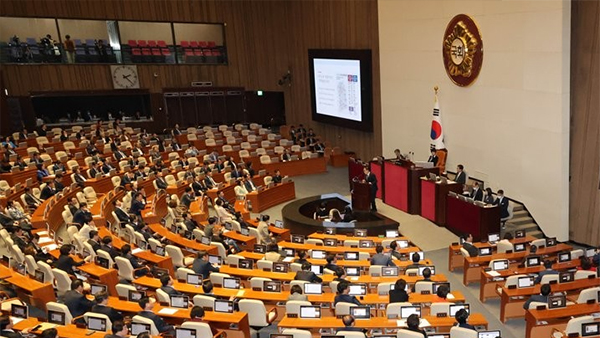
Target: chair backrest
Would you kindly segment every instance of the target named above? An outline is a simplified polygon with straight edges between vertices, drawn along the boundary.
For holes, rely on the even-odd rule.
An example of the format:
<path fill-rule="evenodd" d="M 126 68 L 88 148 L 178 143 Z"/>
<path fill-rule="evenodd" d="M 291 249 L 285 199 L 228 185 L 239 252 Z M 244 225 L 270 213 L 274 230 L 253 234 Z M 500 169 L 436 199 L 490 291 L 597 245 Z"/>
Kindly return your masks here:
<path fill-rule="evenodd" d="M 151 328 L 150 333 L 152 336 L 159 335 L 159 332 L 154 323 L 151 319 L 137 315 L 135 315 L 132 319 L 132 323 L 137 323 L 146 324 L 150 325 Z"/>
<path fill-rule="evenodd" d="M 430 314 L 433 315 L 437 315 L 438 313 L 442 313 L 449 314 L 449 306 L 454 303 L 446 302 L 435 302 L 437 303 L 432 303 L 430 307 Z"/>
<path fill-rule="evenodd" d="M 134 272 L 133 266 L 132 266 L 130 261 L 127 259 L 123 257 L 116 257 L 115 260 L 116 265 L 117 263 L 118 272 L 118 276 L 127 280 L 132 281 L 134 280 L 133 272 Z"/>
<path fill-rule="evenodd" d="M 65 314 L 65 324 L 67 325 L 71 323 L 73 319 L 73 317 L 70 311 L 66 305 L 61 303 L 53 302 L 47 302 L 46 305 L 47 310 L 51 311 L 60 312 Z"/>
<path fill-rule="evenodd" d="M 125 284 L 119 283 L 120 284 L 116 284 L 115 286 L 118 296 L 119 297 L 123 299 L 128 299 L 129 293 L 129 291 L 137 291 L 136 287 L 132 285 Z"/>
<path fill-rule="evenodd" d="M 460 251 L 464 258 L 465 257 L 470 257 L 470 255 L 466 249 L 462 247 L 461 246 Z"/>
<path fill-rule="evenodd" d="M 547 284 L 548 284 L 553 281 L 559 282 L 559 274 L 547 274 L 543 276 L 542 277 L 540 281 L 540 285 Z"/>
<path fill-rule="evenodd" d="M 508 276 L 505 282 L 504 286 L 508 288 L 510 286 L 514 285 L 514 286 L 518 285 L 518 279 L 521 277 L 526 277 L 529 275 L 523 274 L 518 274 L 520 275 Z"/>
<path fill-rule="evenodd" d="M 298 263 L 292 263 L 291 262 L 290 267 L 291 272 L 296 272 L 301 271 L 302 264 Z"/>
<path fill-rule="evenodd" d="M 600 292 L 600 287 L 592 287 L 594 288 L 590 288 L 582 290 L 579 295 L 577 301 L 578 304 L 583 304 L 587 302 L 589 300 L 593 300 L 597 301 L 598 296 L 598 292 Z"/>
<path fill-rule="evenodd" d="M 393 282 L 386 282 L 382 283 L 379 283 L 377 286 L 377 293 L 380 295 L 388 295 L 391 288 L 391 285 L 396 284 Z"/>
<path fill-rule="evenodd" d="M 109 317 L 105 314 L 91 312 L 87 312 L 83 314 L 83 317 L 87 324 L 89 318 L 95 318 L 104 319 L 106 322 L 106 326 L 104 332 L 108 332 L 111 331 L 112 327 L 112 323 Z"/>
<path fill-rule="evenodd" d="M 209 277 L 211 282 L 212 282 L 215 287 L 221 287 L 223 284 L 223 278 L 230 277 L 232 277 L 230 275 L 223 273 L 216 272 L 212 272 Z"/>
<path fill-rule="evenodd" d="M 401 307 L 406 306 L 412 306 L 412 304 L 408 302 L 397 302 L 395 303 L 389 303 L 386 308 L 386 315 L 388 318 L 395 317 L 399 317 L 400 313 Z"/>
<path fill-rule="evenodd" d="M 223 259 L 227 256 L 227 252 L 223 244 L 219 242 L 211 242 L 210 244 L 211 246 L 215 246 L 217 247 L 219 256 Z"/>
<path fill-rule="evenodd" d="M 54 274 L 50 265 L 45 262 L 41 261 L 38 261 L 37 264 L 38 268 L 44 273 L 44 283 L 47 283 L 54 284 Z"/>
<path fill-rule="evenodd" d="M 454 326 L 450 328 L 450 336 L 453 338 L 477 338 L 478 336 L 478 332 L 470 329 Z"/>
<path fill-rule="evenodd" d="M 383 266 L 379 265 L 372 265 L 370 266 L 369 267 L 369 275 L 372 276 L 381 276 Z"/>
<path fill-rule="evenodd" d="M 194 305 L 199 306 L 205 309 L 205 310 L 209 310 L 212 311 L 214 307 L 214 298 L 209 296 L 201 295 L 196 295 L 193 297 L 193 301 Z"/>
<path fill-rule="evenodd" d="M 212 337 L 213 335 L 211 329 L 211 328 L 208 323 L 198 322 L 186 321 L 180 325 L 181 328 L 192 329 L 196 330 L 196 337 Z"/>
<path fill-rule="evenodd" d="M 165 305 L 170 305 L 170 296 L 164 291 L 159 288 L 155 290 L 156 292 L 157 301 Z"/>
<path fill-rule="evenodd" d="M 181 267 L 184 266 L 184 257 L 182 252 L 180 248 L 176 246 L 172 245 L 166 245 L 165 248 L 167 255 L 172 258 L 173 265 L 177 267 Z"/>
<path fill-rule="evenodd" d="M 281 332 L 285 335 L 292 335 L 293 337 L 294 338 L 312 338 L 312 334 L 311 332 L 307 330 L 293 329 L 286 329 Z"/>
<path fill-rule="evenodd" d="M 586 279 L 590 277 L 588 276 L 594 276 L 596 275 L 596 271 L 579 270 L 575 272 L 575 274 L 574 279 L 577 280 L 582 279 Z"/>
<path fill-rule="evenodd" d="M 531 245 L 535 245 L 539 248 L 541 246 L 545 246 L 546 242 L 546 240 L 542 238 L 543 239 L 538 239 L 534 240 L 529 244 Z"/>
<path fill-rule="evenodd" d="M 505 253 L 509 250 L 514 252 L 514 245 L 508 241 L 504 240 L 502 240 L 497 243 L 497 252 L 500 253 Z"/>
<path fill-rule="evenodd" d="M 423 338 L 423 334 L 419 332 L 412 331 L 405 329 L 399 329 L 397 333 L 397 338 Z"/>
<path fill-rule="evenodd" d="M 353 240 L 355 239 L 350 240 L 348 239 L 343 241 L 343 246 L 348 247 L 358 247 L 359 243 L 359 240 Z"/>
<path fill-rule="evenodd" d="M 418 293 L 422 293 L 423 291 L 427 291 L 432 292 L 433 286 L 433 282 L 423 281 L 417 281 L 414 286 L 415 288 L 415 292 Z"/>
<path fill-rule="evenodd" d="M 309 301 L 290 300 L 288 301 L 287 301 L 285 306 L 286 310 L 286 314 L 299 314 L 300 308 L 302 306 L 310 306 L 313 304 Z"/>
<path fill-rule="evenodd" d="M 290 281 L 290 288 L 296 285 L 300 286 L 303 291 L 304 289 L 304 284 L 310 283 L 308 281 L 296 280 L 292 280 L 294 281 Z"/>
<path fill-rule="evenodd" d="M 586 316 L 576 317 L 569 320 L 566 327 L 565 332 L 568 335 L 572 333 L 577 333 L 580 337 L 582 333 L 581 331 L 582 325 L 584 323 L 591 323 L 595 321 L 594 317 L 590 315 Z"/>
<path fill-rule="evenodd" d="M 338 331 L 336 334 L 336 336 L 342 336 L 345 338 L 366 338 L 366 337 L 365 333 L 356 331 Z"/>
<path fill-rule="evenodd" d="M 96 255 L 105 259 L 108 260 L 109 264 L 109 267 L 111 267 L 115 264 L 112 257 L 111 257 L 109 253 L 103 250 L 99 249 L 98 251 L 97 249 Z"/>
<path fill-rule="evenodd" d="M 264 260 L 258 260 L 257 263 L 257 268 L 261 270 L 268 271 L 272 271 L 273 267 L 273 261 L 262 259 Z"/>
<path fill-rule="evenodd" d="M 269 326 L 269 322 L 267 320 L 267 312 L 263 302 L 259 300 L 245 299 L 241 299 L 239 302 L 239 308 L 240 312 L 244 312 L 248 313 L 249 326 L 264 327 Z"/>
<path fill-rule="evenodd" d="M 60 296 L 64 295 L 66 292 L 70 290 L 71 286 L 71 280 L 69 276 L 65 271 L 58 269 L 54 268 L 52 270 L 56 283 L 57 291 L 59 295 Z"/>
<path fill-rule="evenodd" d="M 336 316 L 349 315 L 350 313 L 350 308 L 353 307 L 357 306 L 357 305 L 353 303 L 343 302 L 339 302 L 335 304 L 335 314 Z"/>
<path fill-rule="evenodd" d="M 252 289 L 258 289 L 261 291 L 263 291 L 264 282 L 267 281 L 271 281 L 273 280 L 269 278 L 259 277 L 253 277 L 251 278 L 250 279 L 250 284 Z"/>
<path fill-rule="evenodd" d="M 188 268 L 182 267 L 181 267 L 176 270 L 176 278 L 180 281 L 187 281 L 187 275 L 190 274 L 195 274 L 194 270 Z"/>

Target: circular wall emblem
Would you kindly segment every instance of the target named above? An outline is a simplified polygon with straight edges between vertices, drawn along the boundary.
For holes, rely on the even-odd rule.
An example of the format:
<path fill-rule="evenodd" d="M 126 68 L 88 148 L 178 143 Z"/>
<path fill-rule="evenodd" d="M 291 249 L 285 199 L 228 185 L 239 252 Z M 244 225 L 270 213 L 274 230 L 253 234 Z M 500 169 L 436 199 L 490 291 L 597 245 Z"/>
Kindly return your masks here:
<path fill-rule="evenodd" d="M 451 20 L 446 29 L 444 36 L 442 52 L 445 69 L 452 82 L 459 86 L 468 86 L 474 82 L 478 76 L 482 67 L 483 57 L 483 44 L 479 30 L 475 22 L 467 15 L 463 14 L 459 14 Z"/>

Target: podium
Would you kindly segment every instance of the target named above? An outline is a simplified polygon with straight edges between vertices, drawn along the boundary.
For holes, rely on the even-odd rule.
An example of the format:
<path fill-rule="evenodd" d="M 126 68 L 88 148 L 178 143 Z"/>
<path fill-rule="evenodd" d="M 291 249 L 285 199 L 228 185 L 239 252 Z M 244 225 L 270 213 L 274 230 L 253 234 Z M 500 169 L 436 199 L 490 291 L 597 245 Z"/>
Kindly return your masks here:
<path fill-rule="evenodd" d="M 401 160 L 393 162 L 389 161 L 384 161 L 384 203 L 411 214 L 420 214 L 421 210 L 421 183 L 420 177 L 433 173 L 439 176 L 439 168 L 435 167 L 431 168 L 426 168 L 416 167 L 413 162 Z"/>
<path fill-rule="evenodd" d="M 469 233 L 473 235 L 474 241 L 479 241 L 486 238 L 489 233 L 500 233 L 500 206 L 481 206 L 473 203 L 470 199 L 460 196 L 455 197 L 448 195 L 446 198 L 447 205 L 446 212 L 446 228 L 459 236 Z"/>
<path fill-rule="evenodd" d="M 444 226 L 446 223 L 446 197 L 450 191 L 460 194 L 462 191 L 462 185 L 452 181 L 445 183 L 429 180 L 421 177 L 421 216 L 435 223 L 440 226 Z"/>
<path fill-rule="evenodd" d="M 353 210 L 362 211 L 366 211 L 370 210 L 371 192 L 369 183 L 363 183 L 360 181 L 353 181 L 352 198 L 352 206 Z"/>

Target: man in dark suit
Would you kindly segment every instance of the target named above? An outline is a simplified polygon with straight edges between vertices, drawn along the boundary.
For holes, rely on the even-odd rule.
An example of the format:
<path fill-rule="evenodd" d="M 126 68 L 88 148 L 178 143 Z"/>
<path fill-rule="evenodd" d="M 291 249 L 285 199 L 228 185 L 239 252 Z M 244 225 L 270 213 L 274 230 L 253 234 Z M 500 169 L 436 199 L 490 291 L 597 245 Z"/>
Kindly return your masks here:
<path fill-rule="evenodd" d="M 160 277 L 161 285 L 162 285 L 160 289 L 166 293 L 170 296 L 182 296 L 183 294 L 173 288 L 173 279 L 167 274 L 164 275 Z"/>
<path fill-rule="evenodd" d="M 322 279 L 315 274 L 315 273 L 311 271 L 311 263 L 307 262 L 306 262 L 302 264 L 301 271 L 298 271 L 295 276 L 293 280 L 300 280 L 307 281 L 313 283 L 321 283 Z"/>
<path fill-rule="evenodd" d="M 54 181 L 53 181 L 55 186 L 54 187 L 56 192 L 62 192 L 64 189 L 64 184 L 62 183 L 63 175 L 62 173 L 58 173 L 60 174 L 56 174 L 55 177 Z"/>
<path fill-rule="evenodd" d="M 102 162 L 98 162 L 93 165 L 95 166 L 91 168 L 89 172 L 89 175 L 91 179 L 95 178 L 97 174 L 103 174 L 102 167 Z"/>
<path fill-rule="evenodd" d="M 129 337 L 129 330 L 127 326 L 123 323 L 124 322 L 120 320 L 118 321 L 112 321 L 112 334 L 108 334 L 103 338 L 124 338 Z"/>
<path fill-rule="evenodd" d="M 457 167 L 457 172 L 456 176 L 454 180 L 458 183 L 463 184 L 463 185 L 466 184 L 466 173 L 462 170 L 464 170 L 464 166 L 461 164 L 460 163 Z"/>
<path fill-rule="evenodd" d="M 129 211 L 130 214 L 138 216 L 138 218 L 142 218 L 141 212 L 145 207 L 145 205 L 143 201 L 143 194 L 139 193 L 135 195 L 135 198 L 131 205 L 131 207 Z"/>
<path fill-rule="evenodd" d="M 338 294 L 335 296 L 334 301 L 334 305 L 338 303 L 339 302 L 351 303 L 355 304 L 359 306 L 361 305 L 360 301 L 354 296 L 353 295 L 349 295 L 350 287 L 350 283 L 343 281 L 339 283 L 338 282 L 337 289 Z"/>
<path fill-rule="evenodd" d="M 501 218 L 507 218 L 509 217 L 509 213 L 508 209 L 509 203 L 508 199 L 504 196 L 504 192 L 501 188 L 497 193 L 497 198 L 494 203 L 494 205 L 498 205 L 500 206 Z"/>
<path fill-rule="evenodd" d="M 112 165 L 110 157 L 106 157 L 108 158 L 105 158 L 101 168 L 102 168 L 102 172 L 105 174 L 109 174 L 112 169 L 114 169 L 114 167 Z"/>
<path fill-rule="evenodd" d="M 24 190 L 24 198 L 29 208 L 35 209 L 36 208 L 40 205 L 42 201 L 36 197 L 34 196 L 29 187 L 25 187 Z"/>
<path fill-rule="evenodd" d="M 336 264 L 337 262 L 336 256 L 332 254 L 330 254 L 326 256 L 326 264 L 323 269 L 327 269 L 332 271 L 335 272 L 342 269 L 341 267 Z"/>
<path fill-rule="evenodd" d="M 191 213 L 190 213 L 187 212 L 182 214 L 184 224 L 188 230 L 188 231 L 193 232 L 193 230 L 199 228 L 198 224 L 192 217 Z"/>
<path fill-rule="evenodd" d="M 438 162 L 438 158 L 437 153 L 435 148 L 431 148 L 430 153 L 430 155 L 427 162 L 432 162 L 434 167 L 436 167 Z"/>
<path fill-rule="evenodd" d="M 390 266 L 396 266 L 394 262 L 392 260 L 391 256 L 384 254 L 383 253 L 383 246 L 379 245 L 376 248 L 376 253 L 371 259 L 371 265 Z"/>
<path fill-rule="evenodd" d="M 42 190 L 40 196 L 41 199 L 47 199 L 55 195 L 57 192 L 55 188 L 55 184 L 54 181 L 48 181 L 46 185 Z"/>
<path fill-rule="evenodd" d="M 377 177 L 373 174 L 372 174 L 367 166 L 365 166 L 363 170 L 365 177 L 364 181 L 370 185 L 371 201 L 371 211 L 377 211 L 375 199 L 378 188 L 377 183 Z"/>
<path fill-rule="evenodd" d="M 71 284 L 71 290 L 67 291 L 64 296 L 64 303 L 69 309 L 73 317 L 78 317 L 91 310 L 94 304 L 94 302 L 87 299 L 83 293 L 83 281 L 76 279 Z"/>
<path fill-rule="evenodd" d="M 114 156 L 117 161 L 120 161 L 126 158 L 127 158 L 127 156 L 123 151 L 119 150 L 118 150 L 114 152 Z"/>
<path fill-rule="evenodd" d="M 355 327 L 355 320 L 353 316 L 349 315 L 345 315 L 342 317 L 342 321 L 344 325 L 344 328 L 337 329 L 337 332 L 348 331 L 357 332 L 361 332 L 366 333 L 366 330 L 361 328 Z"/>
<path fill-rule="evenodd" d="M 73 223 L 77 223 L 81 226 L 92 221 L 92 215 L 89 211 L 87 207 L 87 204 L 82 202 L 81 204 L 80 202 L 79 208 L 75 213 L 73 216 Z"/>
<path fill-rule="evenodd" d="M 112 246 L 112 237 L 109 235 L 107 235 L 102 238 L 102 241 L 100 249 L 108 253 L 113 259 L 122 254 L 117 250 L 117 249 Z"/>
<path fill-rule="evenodd" d="M 156 314 L 152 312 L 154 306 L 154 302 L 151 302 L 148 297 L 142 297 L 138 302 L 139 306 L 143 309 L 138 314 L 138 315 L 149 319 L 153 321 L 156 328 L 160 333 L 164 333 L 174 335 L 175 333 L 173 326 L 167 324 L 161 317 Z"/>
<path fill-rule="evenodd" d="M 101 292 L 94 295 L 96 304 L 92 307 L 91 312 L 96 313 L 103 314 L 107 315 L 112 323 L 123 320 L 123 315 L 118 311 L 111 307 L 107 305 L 108 303 L 108 294 L 105 292 Z"/>
<path fill-rule="evenodd" d="M 69 210 L 73 216 L 74 216 L 77 211 L 79 210 L 78 205 L 78 201 L 76 197 L 72 197 L 67 203 Z"/>
<path fill-rule="evenodd" d="M 87 242 L 91 246 L 95 253 L 97 250 L 101 249 L 100 240 L 100 238 L 97 230 L 91 230 L 89 233 L 89 237 L 90 237 Z"/>
<path fill-rule="evenodd" d="M 217 184 L 212 177 L 212 171 L 210 171 L 206 173 L 205 178 L 205 184 L 209 190 L 210 189 L 214 188 L 218 185 Z"/>
<path fill-rule="evenodd" d="M 115 208 L 114 209 L 115 214 L 119 220 L 119 222 L 128 224 L 133 225 L 135 225 L 135 219 L 130 216 L 123 208 L 122 206 L 122 202 L 118 200 L 117 199 L 114 203 Z"/>
<path fill-rule="evenodd" d="M 243 176 L 244 180 L 244 185 L 247 191 L 249 192 L 256 191 L 256 187 L 249 176 L 247 175 L 245 175 Z"/>
<path fill-rule="evenodd" d="M 79 167 L 76 167 L 74 170 L 73 176 L 75 181 L 79 186 L 83 187 L 87 179 L 82 175 Z"/>
<path fill-rule="evenodd" d="M 479 187 L 479 186 L 478 182 L 474 182 L 473 187 L 473 189 L 470 195 L 471 199 L 472 197 L 474 201 L 482 201 L 483 199 L 483 192 Z"/>
<path fill-rule="evenodd" d="M 553 269 L 552 266 L 552 261 L 548 260 L 545 260 L 544 263 L 545 270 L 539 272 L 538 275 L 535 280 L 535 284 L 540 284 L 543 277 L 543 276 L 548 275 L 557 275 L 560 273 L 559 272 Z"/>
<path fill-rule="evenodd" d="M 201 251 L 197 253 L 197 258 L 193 262 L 192 269 L 195 273 L 203 276 L 203 280 L 209 278 L 211 272 L 219 272 L 219 268 L 212 265 L 208 260 L 208 253 L 205 251 Z"/>
<path fill-rule="evenodd" d="M 129 171 L 122 177 L 121 182 L 121 186 L 125 187 L 128 184 L 132 184 L 135 179 L 135 175 L 134 175 L 133 171 Z"/>
<path fill-rule="evenodd" d="M 548 301 L 548 297 L 551 292 L 551 288 L 549 284 L 543 284 L 541 287 L 539 295 L 533 295 L 522 305 L 525 310 L 529 309 L 529 304 L 532 302 L 538 302 L 547 303 Z"/>
<path fill-rule="evenodd" d="M 69 244 L 65 244 L 59 249 L 60 253 L 59 257 L 55 263 L 54 267 L 63 271 L 72 276 L 75 274 L 73 268 L 73 267 L 77 267 L 85 264 L 85 261 L 75 262 L 73 258 L 70 256 L 73 250 L 73 246 Z"/>
<path fill-rule="evenodd" d="M 188 187 L 185 188 L 185 192 L 182 196 L 180 200 L 180 204 L 184 206 L 188 209 L 190 208 L 191 203 L 195 200 L 195 196 L 192 190 L 192 188 L 188 186 Z"/>
<path fill-rule="evenodd" d="M 272 177 L 272 182 L 276 184 L 282 183 L 282 181 L 283 177 L 281 175 L 279 170 L 275 170 L 274 175 Z"/>
<path fill-rule="evenodd" d="M 478 255 L 479 251 L 473 244 L 473 236 L 470 234 L 468 234 L 465 238 L 465 240 L 462 246 L 468 252 L 470 257 L 475 257 Z"/>
<path fill-rule="evenodd" d="M 196 175 L 198 176 L 195 176 L 194 181 L 191 186 L 196 196 L 202 196 L 208 189 L 206 186 L 204 181 L 200 175 Z"/>
<path fill-rule="evenodd" d="M 29 242 L 23 231 L 22 227 L 16 226 L 18 227 L 14 227 L 13 233 L 11 236 L 12 241 L 13 240 L 14 244 L 18 246 L 22 251 L 24 251 L 27 244 Z"/>
<path fill-rule="evenodd" d="M 0 336 L 8 338 L 23 338 L 24 336 L 20 333 L 13 330 L 13 323 L 11 317 L 7 316 L 8 315 L 4 315 L 0 317 Z M 26 333 L 30 330 L 26 329 L 21 332 Z"/>
<path fill-rule="evenodd" d="M 155 183 L 156 181 L 156 187 L 157 185 L 158 189 L 165 189 L 169 186 L 168 185 L 165 179 L 163 178 L 162 173 L 163 172 L 159 171 L 156 176 Z"/>
<path fill-rule="evenodd" d="M 400 278 L 400 279 L 396 281 L 395 286 L 393 290 L 389 290 L 389 303 L 402 302 L 408 302 L 409 298 L 409 296 L 407 292 L 406 283 L 405 279 Z"/>

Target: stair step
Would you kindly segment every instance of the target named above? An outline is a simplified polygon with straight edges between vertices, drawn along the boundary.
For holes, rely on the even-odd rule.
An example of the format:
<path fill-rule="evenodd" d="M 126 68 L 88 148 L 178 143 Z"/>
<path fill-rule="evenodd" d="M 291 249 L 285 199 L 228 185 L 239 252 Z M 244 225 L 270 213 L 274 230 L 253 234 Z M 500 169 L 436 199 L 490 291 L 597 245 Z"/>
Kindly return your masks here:
<path fill-rule="evenodd" d="M 519 211 L 524 210 L 524 208 L 522 204 L 517 204 L 513 203 L 513 212 L 515 212 Z"/>
<path fill-rule="evenodd" d="M 530 222 L 532 223 L 528 223 L 520 224 L 516 225 L 511 223 L 507 223 L 507 228 L 511 230 L 511 231 L 522 230 L 526 231 L 528 233 L 532 231 L 538 231 L 538 227 L 537 224 Z"/>
<path fill-rule="evenodd" d="M 524 224 L 529 223 L 533 223 L 533 219 L 531 217 L 527 216 L 523 216 L 521 217 L 515 217 L 508 221 L 510 223 L 516 225 Z"/>
<path fill-rule="evenodd" d="M 529 216 L 529 215 L 528 211 L 524 210 L 525 209 L 514 212 L 513 210 L 513 218 L 517 218 L 525 216 Z"/>

